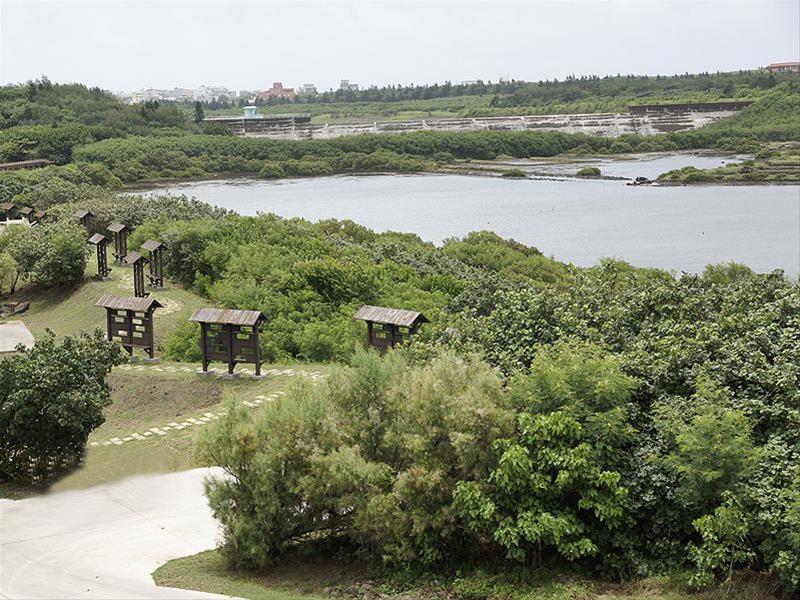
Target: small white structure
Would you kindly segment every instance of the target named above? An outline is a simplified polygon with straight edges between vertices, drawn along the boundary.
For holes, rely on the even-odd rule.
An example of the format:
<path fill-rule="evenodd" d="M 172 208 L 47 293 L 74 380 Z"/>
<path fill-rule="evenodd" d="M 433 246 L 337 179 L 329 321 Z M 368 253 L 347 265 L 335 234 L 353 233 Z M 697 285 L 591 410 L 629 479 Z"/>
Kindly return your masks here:
<path fill-rule="evenodd" d="M 18 345 L 21 344 L 27 348 L 32 348 L 35 343 L 34 337 L 23 322 L 19 320 L 0 322 L 0 356 L 6 356 L 15 353 Z"/>
<path fill-rule="evenodd" d="M 262 116 L 258 112 L 258 107 L 253 105 L 248 105 L 244 107 L 244 118 L 259 118 Z"/>

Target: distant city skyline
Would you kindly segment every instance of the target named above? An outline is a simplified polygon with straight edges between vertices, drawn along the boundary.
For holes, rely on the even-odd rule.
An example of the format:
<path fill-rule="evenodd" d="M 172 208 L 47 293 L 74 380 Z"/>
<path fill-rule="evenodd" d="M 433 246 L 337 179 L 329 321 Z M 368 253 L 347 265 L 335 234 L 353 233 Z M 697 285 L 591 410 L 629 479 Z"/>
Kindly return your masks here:
<path fill-rule="evenodd" d="M 257 2 L 128 1 L 106 2 L 74 0 L 46 1 L 1 0 L 0 5 L 0 83 L 20 82 L 44 75 L 57 82 L 79 82 L 113 91 L 218 85 L 234 90 L 267 89 L 277 80 L 292 88 L 311 82 L 321 91 L 336 89 L 343 78 L 362 85 L 425 84 L 479 79 L 496 82 L 501 78 L 530 80 L 563 79 L 569 75 L 660 74 L 747 69 L 798 59 L 800 52 L 800 4 L 794 0 L 693 2 L 680 0 L 665 1 L 529 2 Z"/>

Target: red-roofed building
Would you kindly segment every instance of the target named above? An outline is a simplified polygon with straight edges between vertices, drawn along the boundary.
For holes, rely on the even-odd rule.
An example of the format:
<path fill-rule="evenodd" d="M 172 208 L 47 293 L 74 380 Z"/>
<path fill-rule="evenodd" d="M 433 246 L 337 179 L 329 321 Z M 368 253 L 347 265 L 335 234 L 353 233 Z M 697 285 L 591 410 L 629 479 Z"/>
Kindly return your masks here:
<path fill-rule="evenodd" d="M 800 73 L 800 62 L 785 62 L 781 63 L 774 63 L 769 65 L 767 69 L 772 72 L 796 72 Z"/>
<path fill-rule="evenodd" d="M 263 100 L 267 100 L 274 98 L 294 99 L 296 95 L 294 88 L 284 88 L 282 82 L 274 82 L 271 89 L 258 92 L 256 95 Z"/>

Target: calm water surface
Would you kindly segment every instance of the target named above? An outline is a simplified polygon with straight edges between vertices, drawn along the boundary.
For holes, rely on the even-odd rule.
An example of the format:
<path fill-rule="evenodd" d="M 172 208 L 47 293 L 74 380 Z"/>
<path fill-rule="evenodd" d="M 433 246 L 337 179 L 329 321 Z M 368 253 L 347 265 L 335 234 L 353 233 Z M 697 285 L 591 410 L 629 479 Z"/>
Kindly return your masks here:
<path fill-rule="evenodd" d="M 800 186 L 710 186 L 676 187 L 626 186 L 624 182 L 596 180 L 511 180 L 487 177 L 431 175 L 387 176 L 345 176 L 272 182 L 252 180 L 221 180 L 171 184 L 151 190 L 183 194 L 248 215 L 269 211 L 285 217 L 301 217 L 314 221 L 327 218 L 349 219 L 378 231 L 391 230 L 416 233 L 428 241 L 439 242 L 446 238 L 485 229 L 533 246 L 560 260 L 588 267 L 603 257 L 618 257 L 637 265 L 691 272 L 701 271 L 706 264 L 734 260 L 763 273 L 779 268 L 795 279 L 800 271 Z M 624 167 L 634 173 L 643 172 L 628 165 Z"/>

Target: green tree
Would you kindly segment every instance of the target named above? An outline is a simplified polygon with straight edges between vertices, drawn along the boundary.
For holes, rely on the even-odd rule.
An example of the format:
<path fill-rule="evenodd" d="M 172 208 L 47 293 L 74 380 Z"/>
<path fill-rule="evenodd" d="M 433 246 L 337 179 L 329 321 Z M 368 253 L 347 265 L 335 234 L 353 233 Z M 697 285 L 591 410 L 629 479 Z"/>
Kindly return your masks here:
<path fill-rule="evenodd" d="M 621 524 L 628 492 L 622 481 L 620 469 L 626 445 L 630 443 L 633 433 L 627 413 L 636 381 L 621 372 L 619 358 L 604 355 L 600 349 L 590 346 L 566 346 L 540 353 L 531 366 L 531 376 L 519 378 L 513 383 L 510 394 L 518 411 L 516 436 L 495 442 L 494 449 L 499 455 L 497 466 L 485 481 L 459 482 L 454 495 L 454 505 L 470 530 L 505 549 L 508 557 L 515 560 L 542 559 L 544 550 L 551 548 L 559 555 L 569 560 L 596 555 L 609 539 L 611 531 Z"/>
<path fill-rule="evenodd" d="M 124 362 L 124 354 L 118 344 L 106 340 L 99 330 L 90 335 L 82 334 L 78 337 L 67 337 L 60 342 L 50 333 L 38 339 L 34 347 L 0 361 L 0 479 L 26 483 L 46 484 L 80 464 L 88 435 L 103 422 L 103 408 L 111 403 L 109 389 L 105 377 L 113 367 Z"/>
<path fill-rule="evenodd" d="M 196 101 L 194 107 L 194 119 L 195 123 L 200 123 L 205 119 L 204 111 L 203 107 L 200 101 Z"/>

